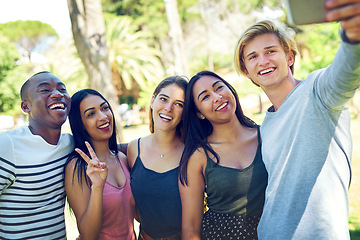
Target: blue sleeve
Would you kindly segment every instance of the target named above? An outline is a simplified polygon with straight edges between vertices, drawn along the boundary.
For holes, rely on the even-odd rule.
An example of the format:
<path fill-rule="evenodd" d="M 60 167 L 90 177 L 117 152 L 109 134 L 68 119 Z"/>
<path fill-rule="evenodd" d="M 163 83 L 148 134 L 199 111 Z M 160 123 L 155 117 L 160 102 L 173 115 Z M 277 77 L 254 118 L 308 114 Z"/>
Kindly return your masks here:
<path fill-rule="evenodd" d="M 11 185 L 15 179 L 16 174 L 15 173 L 15 163 L 13 147 L 13 142 L 12 142 L 10 137 L 5 133 L 1 133 L 0 136 L 0 198 L 2 194 L 4 189 L 5 189 Z"/>
<path fill-rule="evenodd" d="M 335 57 L 332 63 L 325 69 L 319 71 L 321 71 L 315 84 L 315 90 L 324 105 L 331 110 L 342 110 L 347 101 L 353 96 L 360 85 L 360 44 L 352 44 L 342 41 Z"/>

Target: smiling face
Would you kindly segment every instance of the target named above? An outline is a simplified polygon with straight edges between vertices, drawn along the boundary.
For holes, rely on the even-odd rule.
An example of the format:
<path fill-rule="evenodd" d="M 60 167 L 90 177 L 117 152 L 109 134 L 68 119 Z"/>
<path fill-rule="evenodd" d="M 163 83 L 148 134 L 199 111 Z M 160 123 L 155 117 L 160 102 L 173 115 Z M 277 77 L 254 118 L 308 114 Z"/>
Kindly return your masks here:
<path fill-rule="evenodd" d="M 175 84 L 171 84 L 161 89 L 161 90 L 157 95 L 152 97 L 151 104 L 152 112 L 152 116 L 154 123 L 154 130 L 157 129 L 164 131 L 175 131 L 177 126 L 181 120 L 182 110 L 183 112 L 184 101 L 185 95 L 184 90 Z"/>
<path fill-rule="evenodd" d="M 39 129 L 59 129 L 66 120 L 67 117 L 70 110 L 71 102 L 70 96 L 61 80 L 51 73 L 41 73 L 31 78 L 27 84 L 27 85 L 21 106 L 24 112 L 28 113 L 30 126 Z"/>
<path fill-rule="evenodd" d="M 105 140 L 109 140 L 113 133 L 113 115 L 111 111 L 107 102 L 99 96 L 95 95 L 89 95 L 83 99 L 80 104 L 80 113 L 83 124 L 85 129 L 89 135 L 93 142 L 94 141 Z"/>
<path fill-rule="evenodd" d="M 218 122 L 226 122 L 233 117 L 236 117 L 235 113 L 236 107 L 236 102 L 235 98 L 233 94 L 223 81 L 213 76 L 209 76 L 205 75 L 200 78 L 194 83 L 193 90 L 193 95 L 196 107 L 204 117 L 208 119 L 212 124 Z"/>
<path fill-rule="evenodd" d="M 280 86 L 285 81 L 291 81 L 292 79 L 291 72 L 289 67 L 294 63 L 294 56 L 292 52 L 286 54 L 277 36 L 272 33 L 270 33 L 259 35 L 246 44 L 244 52 L 245 73 L 252 81 L 260 86 L 265 90 L 271 88 Z"/>

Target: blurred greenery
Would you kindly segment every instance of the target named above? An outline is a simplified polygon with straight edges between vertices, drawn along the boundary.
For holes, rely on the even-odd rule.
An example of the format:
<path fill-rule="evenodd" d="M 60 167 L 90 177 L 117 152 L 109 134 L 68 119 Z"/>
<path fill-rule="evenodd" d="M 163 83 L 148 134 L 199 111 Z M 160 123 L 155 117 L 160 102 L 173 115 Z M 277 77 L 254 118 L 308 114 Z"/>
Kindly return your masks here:
<path fill-rule="evenodd" d="M 49 37 L 53 37 L 57 38 L 58 36 L 55 30 L 48 24 L 38 21 L 34 21 L 26 20 L 28 21 L 17 20 L 19 21 L 8 22 L 0 25 L 0 32 L 4 35 L 10 40 L 15 42 L 17 46 L 21 48 L 25 53 L 31 63 L 31 57 L 33 52 L 35 48 L 39 48 L 42 43 L 44 47 L 46 41 Z"/>
<path fill-rule="evenodd" d="M 152 42 L 147 31 L 137 31 L 137 29 L 132 18 L 128 16 L 118 16 L 111 14 L 105 14 L 105 23 L 107 31 L 107 41 L 109 52 L 109 59 L 113 76 L 113 82 L 117 91 L 117 96 L 120 97 L 120 102 L 130 103 L 135 103 L 137 101 L 140 90 L 146 88 L 146 82 L 157 82 L 158 78 L 164 77 L 164 70 L 161 61 L 160 62 L 162 52 L 155 47 L 156 43 Z M 120 96 L 123 95 L 128 96 L 125 98 Z M 131 98 L 131 102 L 126 100 Z"/>

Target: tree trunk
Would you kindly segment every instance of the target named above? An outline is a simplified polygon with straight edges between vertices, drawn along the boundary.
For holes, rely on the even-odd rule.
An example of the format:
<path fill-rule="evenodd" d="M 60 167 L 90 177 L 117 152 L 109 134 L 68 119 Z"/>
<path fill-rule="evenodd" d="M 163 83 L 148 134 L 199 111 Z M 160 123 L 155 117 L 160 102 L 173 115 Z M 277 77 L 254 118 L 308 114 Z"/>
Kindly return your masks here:
<path fill-rule="evenodd" d="M 175 74 L 184 75 L 188 76 L 188 70 L 184 47 L 184 41 L 183 34 L 180 22 L 180 19 L 177 6 L 177 0 L 164 0 L 165 7 L 169 28 L 169 35 L 172 41 L 172 46 L 174 57 L 174 64 Z"/>
<path fill-rule="evenodd" d="M 112 107 L 116 120 L 117 130 L 119 134 L 119 139 L 120 141 L 121 131 L 120 116 L 118 113 L 118 101 L 115 96 L 115 91 L 112 80 L 111 70 L 108 57 L 108 51 L 106 43 L 106 33 L 101 4 L 101 0 L 67 0 L 72 27 L 73 38 L 79 55 L 84 65 L 89 78 L 90 88 L 97 90 L 107 99 Z"/>

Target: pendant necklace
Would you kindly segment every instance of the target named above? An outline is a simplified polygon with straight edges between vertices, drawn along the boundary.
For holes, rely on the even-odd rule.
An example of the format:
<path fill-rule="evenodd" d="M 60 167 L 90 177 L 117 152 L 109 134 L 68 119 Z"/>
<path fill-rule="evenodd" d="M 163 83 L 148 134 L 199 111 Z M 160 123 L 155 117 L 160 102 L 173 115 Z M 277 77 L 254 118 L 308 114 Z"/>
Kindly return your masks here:
<path fill-rule="evenodd" d="M 153 139 L 151 139 L 151 143 L 154 151 L 161 156 L 159 157 L 162 158 L 167 154 L 171 152 L 177 147 L 178 143 L 178 142 L 173 146 L 175 147 L 173 147 L 167 152 L 162 154 L 157 151 L 156 150 L 154 146 Z"/>

